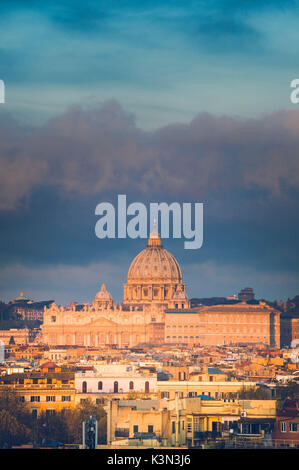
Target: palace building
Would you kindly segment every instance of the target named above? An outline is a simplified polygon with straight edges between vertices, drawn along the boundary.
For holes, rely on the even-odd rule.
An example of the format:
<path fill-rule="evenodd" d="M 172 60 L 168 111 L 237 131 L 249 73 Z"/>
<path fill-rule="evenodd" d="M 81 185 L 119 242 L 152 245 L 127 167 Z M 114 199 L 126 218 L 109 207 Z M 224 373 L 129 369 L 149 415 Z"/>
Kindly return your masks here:
<path fill-rule="evenodd" d="M 263 343 L 270 346 L 280 347 L 280 312 L 262 302 L 250 303 L 238 301 L 233 304 L 191 308 L 179 263 L 162 245 L 160 236 L 155 228 L 149 237 L 147 247 L 134 258 L 128 270 L 127 281 L 124 285 L 124 296 L 122 304 L 117 305 L 103 283 L 92 304 L 86 304 L 79 310 L 74 303 L 65 308 L 54 303 L 45 308 L 42 328 L 42 339 L 44 343 L 54 346 L 82 346 L 95 347 L 114 346 L 123 348 L 146 344 L 166 344 L 186 346 L 251 343 Z"/>

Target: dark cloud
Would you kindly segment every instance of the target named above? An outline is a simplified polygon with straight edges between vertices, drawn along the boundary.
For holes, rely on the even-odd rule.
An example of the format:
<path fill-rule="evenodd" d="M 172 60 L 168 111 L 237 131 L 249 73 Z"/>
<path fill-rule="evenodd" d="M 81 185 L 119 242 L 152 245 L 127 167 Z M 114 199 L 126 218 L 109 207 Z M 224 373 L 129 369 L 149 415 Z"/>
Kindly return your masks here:
<path fill-rule="evenodd" d="M 256 119 L 240 119 L 223 116 L 219 117 L 204 113 L 200 114 L 188 124 L 173 124 L 148 133 L 136 126 L 133 116 L 125 112 L 117 102 L 111 101 L 95 109 L 87 110 L 77 107 L 39 127 L 25 128 L 2 113 L 0 121 L 0 192 L 1 266 L 22 265 L 34 270 L 46 265 L 87 266 L 91 263 L 108 263 L 122 267 L 125 275 L 129 261 L 144 244 L 144 240 L 113 240 L 99 242 L 94 233 L 95 220 L 94 209 L 99 202 L 109 200 L 116 204 L 117 194 L 126 193 L 129 202 L 190 201 L 204 202 L 204 246 L 196 252 L 184 250 L 182 240 L 165 242 L 167 246 L 185 266 L 205 263 L 218 277 L 228 265 L 235 274 L 237 265 L 241 271 L 259 272 L 259 280 L 264 271 L 289 277 L 298 272 L 299 261 L 298 250 L 299 228 L 298 224 L 299 142 L 299 112 L 283 111 Z"/>
<path fill-rule="evenodd" d="M 13 209 L 24 202 L 34 188 L 41 185 L 57 187 L 66 195 L 94 195 L 109 191 L 129 190 L 148 196 L 155 194 L 201 199 L 229 195 L 236 191 L 244 194 L 245 200 L 253 199 L 262 206 L 274 198 L 289 201 L 297 196 L 299 177 L 299 164 L 297 156 L 299 147 L 299 111 L 278 112 L 258 119 L 241 119 L 226 117 L 218 117 L 202 112 L 188 124 L 173 124 L 151 132 L 144 131 L 137 127 L 132 116 L 128 114 L 113 100 L 95 109 L 87 110 L 76 107 L 36 128 L 24 129 L 11 119 L 6 121 L 6 116 L 2 113 L 1 126 L 1 148 L 0 163 L 2 176 L 0 198 L 0 207 L 4 210 Z"/>

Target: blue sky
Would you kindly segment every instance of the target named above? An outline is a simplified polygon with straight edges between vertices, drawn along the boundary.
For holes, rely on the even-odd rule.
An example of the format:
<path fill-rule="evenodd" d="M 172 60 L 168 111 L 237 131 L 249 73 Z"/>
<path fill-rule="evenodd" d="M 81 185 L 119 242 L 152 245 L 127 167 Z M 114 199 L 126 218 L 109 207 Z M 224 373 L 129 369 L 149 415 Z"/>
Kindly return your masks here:
<path fill-rule="evenodd" d="M 186 123 L 202 110 L 218 114 L 252 116 L 291 106 L 289 99 L 289 83 L 298 71 L 298 2 L 281 2 L 219 1 L 131 2 L 71 1 L 49 2 L 43 6 L 33 1 L 17 2 L 9 0 L 1 2 L 0 45 L 1 73 L 7 84 L 8 110 L 18 114 L 26 121 L 38 123 L 76 103 L 87 107 L 114 98 L 135 115 L 138 124 L 149 129 L 177 121 Z"/>
<path fill-rule="evenodd" d="M 115 297 L 121 301 L 122 287 L 131 259 L 145 244 L 144 240 L 100 241 L 94 237 L 94 206 L 104 200 L 116 200 L 117 193 L 126 193 L 131 201 L 204 202 L 204 246 L 194 254 L 183 249 L 183 242 L 165 240 L 165 246 L 179 258 L 190 296 L 231 295 L 246 285 L 254 287 L 258 297 L 277 299 L 298 295 L 298 194 L 299 108 L 290 102 L 290 81 L 299 76 L 298 37 L 298 1 L 175 1 L 157 2 L 109 1 L 54 1 L 50 2 L 2 0 L 0 20 L 0 77 L 6 84 L 6 103 L 0 106 L 0 264 L 0 299 L 9 300 L 22 288 L 34 299 L 54 298 L 62 304 L 73 300 L 90 301 L 103 281 Z"/>

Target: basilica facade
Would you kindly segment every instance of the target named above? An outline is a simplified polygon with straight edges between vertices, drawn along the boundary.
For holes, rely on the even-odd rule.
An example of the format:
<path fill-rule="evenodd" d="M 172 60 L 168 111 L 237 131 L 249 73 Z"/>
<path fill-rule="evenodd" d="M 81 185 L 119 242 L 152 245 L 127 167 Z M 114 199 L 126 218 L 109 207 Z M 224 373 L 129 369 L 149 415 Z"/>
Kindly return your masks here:
<path fill-rule="evenodd" d="M 77 311 L 75 305 L 71 309 L 58 306 L 54 303 L 44 310 L 44 319 L 42 327 L 42 334 L 43 342 L 52 345 L 72 345 L 96 347 L 110 345 L 115 345 L 119 347 L 130 347 L 141 344 L 164 344 L 165 328 L 165 309 L 185 309 L 189 307 L 189 301 L 186 294 L 186 287 L 183 283 L 182 274 L 179 264 L 173 255 L 163 248 L 160 236 L 155 228 L 149 237 L 147 247 L 136 256 L 130 266 L 124 290 L 124 297 L 121 305 L 116 304 L 103 283 L 92 304 L 86 304 L 82 310 Z"/>
<path fill-rule="evenodd" d="M 91 304 L 85 304 L 82 310 L 77 310 L 76 305 L 64 308 L 53 303 L 44 309 L 44 319 L 42 327 L 42 341 L 52 346 L 80 346 L 95 347 L 114 346 L 124 348 L 147 344 L 160 345 L 165 343 L 173 345 L 184 346 L 236 344 L 253 344 L 260 343 L 273 347 L 280 347 L 280 313 L 264 302 L 253 303 L 242 301 L 225 305 L 190 307 L 180 266 L 173 255 L 163 248 L 159 233 L 155 228 L 149 237 L 147 247 L 134 258 L 128 270 L 127 281 L 124 285 L 124 295 L 122 304 L 116 304 L 104 283 Z"/>

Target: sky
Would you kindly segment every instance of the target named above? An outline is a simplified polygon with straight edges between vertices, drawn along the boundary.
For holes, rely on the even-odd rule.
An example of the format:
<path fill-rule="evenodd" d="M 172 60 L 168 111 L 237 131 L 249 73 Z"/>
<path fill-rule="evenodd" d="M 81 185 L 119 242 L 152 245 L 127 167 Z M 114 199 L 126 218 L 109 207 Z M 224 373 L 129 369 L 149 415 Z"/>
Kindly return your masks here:
<path fill-rule="evenodd" d="M 146 239 L 100 240 L 95 236 L 95 206 L 106 200 L 116 204 L 118 194 L 126 194 L 129 202 L 202 202 L 204 206 L 204 242 L 200 250 L 185 250 L 183 240 L 163 240 L 163 246 L 176 256 L 181 266 L 189 297 L 229 296 L 248 286 L 253 287 L 257 298 L 285 300 L 299 294 L 298 216 L 299 148 L 299 106 L 290 101 L 290 82 L 299 76 L 299 5 L 297 1 L 236 1 L 232 0 L 190 1 L 89 1 L 63 0 L 50 2 L 2 0 L 0 18 L 0 77 L 5 83 L 5 103 L 0 105 L 0 300 L 8 301 L 19 295 L 21 288 L 33 300 L 53 299 L 64 306 L 72 301 L 91 302 L 103 281 L 117 302 L 122 300 L 122 288 L 130 264 L 135 255 L 146 246 Z"/>

